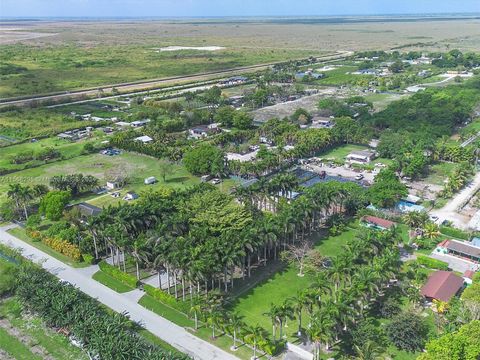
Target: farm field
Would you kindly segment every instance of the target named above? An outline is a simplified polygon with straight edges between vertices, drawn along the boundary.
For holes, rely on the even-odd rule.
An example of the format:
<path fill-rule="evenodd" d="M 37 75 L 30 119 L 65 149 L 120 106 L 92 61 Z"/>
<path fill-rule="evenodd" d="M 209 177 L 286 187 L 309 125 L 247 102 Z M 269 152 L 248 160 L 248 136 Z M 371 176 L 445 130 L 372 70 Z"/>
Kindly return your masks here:
<path fill-rule="evenodd" d="M 40 319 L 32 316 L 22 316 L 21 311 L 21 304 L 14 298 L 6 298 L 0 304 L 0 316 L 4 318 L 0 331 L 0 349 L 5 351 L 16 359 L 34 360 L 35 359 L 46 359 L 59 360 L 83 360 L 88 358 L 86 354 L 71 344 L 65 336 L 56 333 L 51 330 L 46 328 Z M 11 326 L 11 328 L 7 328 L 7 323 Z"/>

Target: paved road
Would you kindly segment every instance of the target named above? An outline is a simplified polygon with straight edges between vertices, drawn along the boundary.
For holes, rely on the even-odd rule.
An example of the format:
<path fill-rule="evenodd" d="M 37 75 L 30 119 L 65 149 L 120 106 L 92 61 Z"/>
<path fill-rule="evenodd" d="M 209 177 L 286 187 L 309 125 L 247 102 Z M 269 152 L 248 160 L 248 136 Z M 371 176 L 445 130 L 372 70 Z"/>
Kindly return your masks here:
<path fill-rule="evenodd" d="M 23 255 L 35 262 L 42 262 L 43 268 L 60 278 L 73 284 L 86 294 L 97 299 L 105 305 L 118 312 L 127 312 L 132 320 L 139 322 L 148 330 L 181 351 L 196 359 L 203 360 L 238 360 L 238 358 L 196 337 L 181 327 L 149 311 L 136 303 L 143 294 L 140 290 L 135 290 L 126 294 L 119 294 L 90 278 L 98 270 L 98 266 L 91 266 L 87 268 L 79 269 L 73 268 L 63 263 L 35 248 L 27 244 L 6 232 L 11 226 L 0 227 L 0 242 L 14 248 L 23 249 Z"/>
<path fill-rule="evenodd" d="M 440 224 L 445 220 L 449 220 L 453 222 L 455 226 L 460 227 L 458 228 L 466 229 L 468 221 L 458 213 L 475 194 L 480 188 L 480 171 L 473 179 L 468 186 L 467 186 L 454 197 L 442 208 L 431 212 L 431 216 L 432 215 L 438 216 Z"/>

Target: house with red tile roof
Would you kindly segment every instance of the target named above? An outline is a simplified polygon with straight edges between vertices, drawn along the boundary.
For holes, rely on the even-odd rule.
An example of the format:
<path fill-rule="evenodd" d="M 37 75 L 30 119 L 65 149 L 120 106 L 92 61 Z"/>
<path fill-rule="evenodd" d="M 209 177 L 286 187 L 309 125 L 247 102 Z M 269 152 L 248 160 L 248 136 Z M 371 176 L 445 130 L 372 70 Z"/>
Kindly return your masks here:
<path fill-rule="evenodd" d="M 421 289 L 420 292 L 427 300 L 431 301 L 436 300 L 440 301 L 447 302 L 454 296 L 463 288 L 464 284 L 464 279 L 461 277 L 456 275 L 452 272 L 448 271 L 436 271 L 430 275 L 427 281 Z"/>
<path fill-rule="evenodd" d="M 366 215 L 368 216 L 363 216 L 360 221 L 363 225 L 369 228 L 371 228 L 379 230 L 388 230 L 396 226 L 396 223 L 388 220 L 373 216 L 370 216 Z"/>

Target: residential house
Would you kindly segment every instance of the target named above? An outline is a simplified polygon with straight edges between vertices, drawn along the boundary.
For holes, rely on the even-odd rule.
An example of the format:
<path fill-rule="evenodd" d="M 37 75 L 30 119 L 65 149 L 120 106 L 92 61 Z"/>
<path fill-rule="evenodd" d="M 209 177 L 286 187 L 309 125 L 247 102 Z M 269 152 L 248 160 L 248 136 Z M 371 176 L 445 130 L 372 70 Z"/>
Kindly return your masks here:
<path fill-rule="evenodd" d="M 86 217 L 95 216 L 99 215 L 102 211 L 102 209 L 96 206 L 83 202 L 72 206 L 76 208 L 77 208 L 82 216 Z"/>
<path fill-rule="evenodd" d="M 133 192 L 127 192 L 123 199 L 129 201 L 135 200 L 139 198 L 139 195 Z"/>
<path fill-rule="evenodd" d="M 388 230 L 396 226 L 396 223 L 388 220 L 373 216 L 370 216 L 366 215 L 368 216 L 363 216 L 360 221 L 360 222 L 363 226 L 377 230 Z"/>
<path fill-rule="evenodd" d="M 141 142 L 145 144 L 152 142 L 153 140 L 152 138 L 146 135 L 144 135 L 139 137 L 138 137 L 133 140 L 135 141 L 137 141 Z"/>
<path fill-rule="evenodd" d="M 193 128 L 189 130 L 189 134 L 190 138 L 198 139 L 203 138 L 205 138 L 214 134 L 221 132 L 221 130 L 218 126 L 218 124 L 212 124 L 208 125 L 200 125 Z"/>
<path fill-rule="evenodd" d="M 375 152 L 370 150 L 363 150 L 361 151 L 354 151 L 349 154 L 346 158 L 348 163 L 353 164 L 360 164 L 362 165 L 370 163 L 371 161 L 375 159 Z"/>
<path fill-rule="evenodd" d="M 444 240 L 436 246 L 435 252 L 442 255 L 450 255 L 459 257 L 465 260 L 470 261 L 474 263 L 480 263 L 480 247 L 475 246 L 469 242 L 465 242 L 454 240 Z"/>
<path fill-rule="evenodd" d="M 420 291 L 423 296 L 429 301 L 437 300 L 438 301 L 447 302 L 458 293 L 463 287 L 464 283 L 464 279 L 461 277 L 456 275 L 452 272 L 448 271 L 436 271 L 430 275 L 427 281 L 421 289 Z"/>
<path fill-rule="evenodd" d="M 134 121 L 130 123 L 131 126 L 135 128 L 141 127 L 146 125 L 152 120 L 148 119 L 143 119 L 145 120 Z"/>
<path fill-rule="evenodd" d="M 335 124 L 332 118 L 326 117 L 316 116 L 312 118 L 312 123 L 311 128 L 330 128 L 334 127 Z"/>

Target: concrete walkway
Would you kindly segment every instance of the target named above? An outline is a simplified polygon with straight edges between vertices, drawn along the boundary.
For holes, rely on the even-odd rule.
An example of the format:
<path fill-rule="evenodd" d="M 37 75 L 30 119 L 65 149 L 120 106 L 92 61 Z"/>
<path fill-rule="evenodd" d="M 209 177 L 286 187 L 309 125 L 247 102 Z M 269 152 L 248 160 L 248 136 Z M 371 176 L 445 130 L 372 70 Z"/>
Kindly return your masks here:
<path fill-rule="evenodd" d="M 140 323 L 148 330 L 171 345 L 195 359 L 204 360 L 238 360 L 238 358 L 191 334 L 183 328 L 161 317 L 137 304 L 138 300 L 144 293 L 137 289 L 125 294 L 120 294 L 108 288 L 91 278 L 98 269 L 98 265 L 80 269 L 73 268 L 35 248 L 8 233 L 7 230 L 15 226 L 8 226 L 0 227 L 0 243 L 16 249 L 21 249 L 23 256 L 35 262 L 41 263 L 42 267 L 58 277 L 71 283 L 88 295 L 96 299 L 117 312 L 127 312 L 132 320 Z"/>

